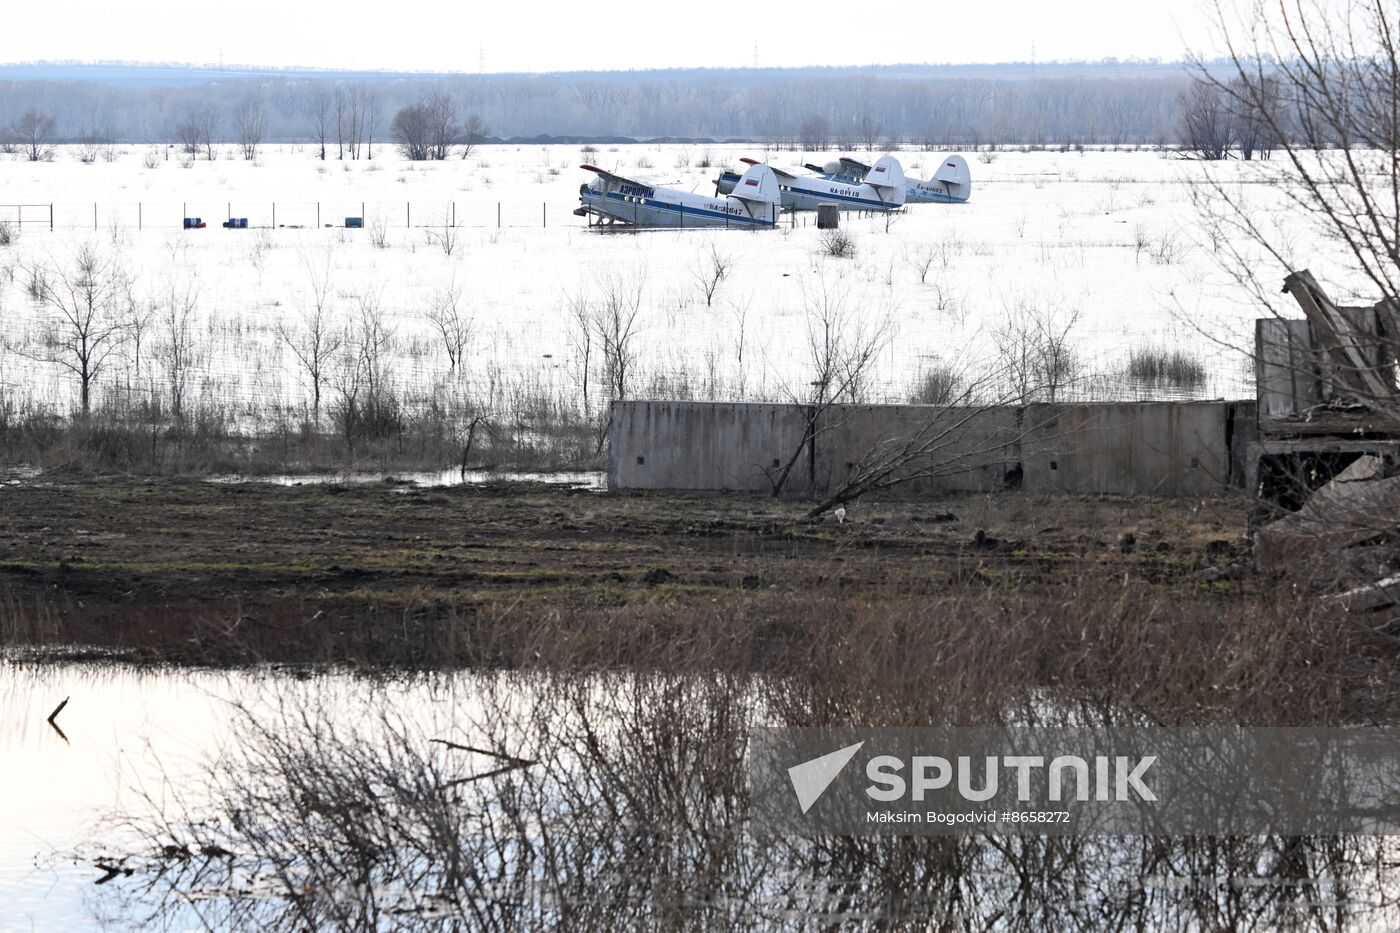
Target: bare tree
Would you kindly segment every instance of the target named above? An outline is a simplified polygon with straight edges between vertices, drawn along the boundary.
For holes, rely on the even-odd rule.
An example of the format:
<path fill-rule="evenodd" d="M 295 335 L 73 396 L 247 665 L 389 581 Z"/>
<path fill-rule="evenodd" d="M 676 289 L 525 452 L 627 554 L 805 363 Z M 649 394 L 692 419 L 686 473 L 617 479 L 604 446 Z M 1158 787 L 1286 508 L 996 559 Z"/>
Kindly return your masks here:
<path fill-rule="evenodd" d="M 486 135 L 489 131 L 481 118 L 478 114 L 474 113 L 468 116 L 461 129 L 461 137 L 462 143 L 461 158 L 465 160 Z"/>
<path fill-rule="evenodd" d="M 353 121 L 352 108 L 347 90 L 341 85 L 337 84 L 332 93 L 333 114 L 336 136 L 338 160 L 344 160 L 346 151 L 347 140 L 351 131 Z"/>
<path fill-rule="evenodd" d="M 327 159 L 326 146 L 331 134 L 332 118 L 332 95 L 325 87 L 317 87 L 311 93 L 306 105 L 310 116 L 312 140 L 318 146 L 318 158 L 323 161 Z"/>
<path fill-rule="evenodd" d="M 1380 301 L 1400 308 L 1400 104 L 1400 14 L 1391 4 L 1358 0 L 1335 7 L 1316 0 L 1269 0 L 1246 13 L 1239 23 L 1225 7 L 1219 8 L 1219 21 L 1231 71 L 1225 77 L 1197 62 L 1197 79 L 1225 97 L 1236 111 L 1252 113 L 1292 169 L 1272 182 L 1292 210 L 1311 221 L 1321 241 L 1340 250 L 1342 269 L 1330 278 L 1352 275 L 1367 283 Z M 1278 287 L 1274 269 L 1294 269 L 1291 245 L 1265 221 L 1252 201 L 1235 186 L 1212 176 L 1196 204 L 1204 222 L 1222 233 L 1221 257 L 1229 272 L 1252 291 L 1262 308 L 1273 308 Z M 1251 246 L 1261 248 L 1275 264 L 1262 278 Z M 1320 154 L 1314 148 L 1325 143 L 1336 151 Z M 1393 405 L 1389 399 L 1367 399 L 1368 403 Z"/>
<path fill-rule="evenodd" d="M 462 294 L 460 286 L 453 280 L 435 289 L 429 298 L 425 316 L 439 337 L 449 362 L 449 373 L 463 376 L 465 369 L 465 355 L 472 336 L 473 322 L 471 314 L 462 307 Z"/>
<path fill-rule="evenodd" d="M 414 161 L 421 161 L 429 159 L 432 153 L 430 121 L 430 115 L 424 104 L 413 104 L 398 110 L 389 128 L 401 154 L 407 159 Z"/>
<path fill-rule="evenodd" d="M 997 371 L 977 379 L 955 369 L 945 374 L 946 392 L 929 406 L 929 412 L 909 425 L 872 438 L 867 448 L 846 468 L 844 476 L 807 514 L 810 518 L 866 495 L 911 483 L 953 476 L 983 469 L 1002 462 L 1008 448 L 1021 441 L 1031 432 L 1031 427 L 1023 422 L 1009 432 L 988 414 L 1013 400 L 997 384 L 1006 385 Z"/>
<path fill-rule="evenodd" d="M 90 412 L 93 389 L 111 355 L 120 348 L 124 335 L 124 324 L 118 306 L 125 276 L 112 258 L 103 255 L 89 243 L 78 248 L 71 269 L 55 264 L 30 270 L 38 301 L 54 315 L 43 330 L 38 347 L 26 352 L 33 358 L 58 365 L 74 376 L 78 382 L 81 410 L 85 416 Z"/>
<path fill-rule="evenodd" d="M 313 423 L 319 424 L 323 389 L 328 371 L 346 339 L 344 332 L 332 322 L 330 256 L 327 252 L 324 264 L 318 265 L 310 261 L 306 263 L 309 281 L 308 289 L 298 301 L 299 321 L 292 325 L 280 320 L 276 326 L 277 336 L 292 353 L 311 386 Z"/>
<path fill-rule="evenodd" d="M 213 143 L 218 127 L 218 113 L 213 103 L 189 107 L 182 121 L 176 126 L 176 136 L 184 152 L 192 156 L 203 150 L 207 159 L 211 161 L 215 158 Z"/>
<path fill-rule="evenodd" d="M 710 307 L 716 294 L 732 272 L 734 261 L 732 256 L 721 251 L 715 242 L 711 241 L 706 251 L 702 252 L 690 270 L 692 279 L 706 299 L 706 306 Z"/>
<path fill-rule="evenodd" d="M 259 97 L 245 99 L 238 107 L 235 116 L 239 145 L 245 160 L 252 161 L 256 159 L 258 149 L 264 138 L 268 116 L 266 103 Z"/>
<path fill-rule="evenodd" d="M 374 138 L 379 128 L 382 115 L 380 104 L 377 94 L 368 85 L 363 85 L 358 88 L 358 100 L 361 113 L 360 124 L 364 139 L 366 159 L 372 160 Z"/>
<path fill-rule="evenodd" d="M 451 94 L 441 90 L 429 98 L 424 105 L 428 120 L 428 145 L 431 159 L 442 160 L 447 158 L 459 132 L 456 103 Z"/>
<path fill-rule="evenodd" d="M 1247 78 L 1237 77 L 1230 82 L 1233 94 L 1229 102 L 1233 111 L 1232 122 L 1241 158 L 1251 161 L 1256 155 L 1264 160 L 1270 157 L 1279 140 L 1263 114 L 1267 111 L 1279 112 L 1279 81 L 1271 76 L 1259 77 L 1260 87 L 1252 90 L 1240 86 Z"/>
<path fill-rule="evenodd" d="M 804 312 L 806 327 L 807 374 L 811 377 L 805 388 L 786 387 L 785 393 L 802 411 L 805 425 L 802 437 L 785 459 L 776 460 L 773 468 L 764 467 L 774 497 L 780 496 L 786 487 L 794 467 L 818 436 L 839 427 L 839 423 L 825 416 L 832 406 L 842 402 L 856 403 L 860 401 L 879 355 L 893 337 L 893 315 L 888 308 L 867 318 L 863 310 L 852 307 L 848 289 L 839 277 L 834 282 L 822 276 L 815 286 L 804 287 Z"/>
<path fill-rule="evenodd" d="M 818 115 L 811 115 L 802 120 L 798 130 L 800 147 L 807 151 L 823 151 L 829 146 L 829 128 L 825 118 Z"/>
<path fill-rule="evenodd" d="M 190 110 L 182 120 L 175 127 L 174 134 L 182 152 L 192 157 L 199 153 L 201 144 L 201 130 L 199 122 L 194 111 Z"/>
<path fill-rule="evenodd" d="M 177 420 L 183 418 L 189 379 L 196 362 L 198 351 L 195 334 L 195 322 L 198 303 L 198 291 L 195 282 L 187 281 L 182 285 L 171 281 L 161 300 L 159 314 L 160 338 L 154 353 L 166 380 L 171 413 Z"/>
<path fill-rule="evenodd" d="M 1179 100 L 1182 142 L 1186 150 L 1207 161 L 1218 161 L 1228 157 L 1234 133 L 1233 123 L 1234 111 L 1226 96 L 1218 86 L 1208 81 L 1195 80 Z"/>
<path fill-rule="evenodd" d="M 48 161 L 52 159 L 55 150 L 54 139 L 56 132 L 56 123 L 52 116 L 31 108 L 12 122 L 9 127 L 11 137 L 19 146 L 26 159 L 31 162 Z"/>
<path fill-rule="evenodd" d="M 645 280 L 641 274 L 611 270 L 598 276 L 599 300 L 590 308 L 592 329 L 602 353 L 606 382 L 612 399 L 621 400 L 628 397 L 629 382 L 636 360 L 635 338 Z"/>
<path fill-rule="evenodd" d="M 565 297 L 569 326 L 569 337 L 579 368 L 581 403 L 582 412 L 585 419 L 589 418 L 590 404 L 589 392 L 592 362 L 594 331 L 592 320 L 591 303 L 585 290 L 581 286 L 576 292 Z"/>
<path fill-rule="evenodd" d="M 1001 372 L 1007 384 L 1005 398 L 1018 405 L 1040 400 L 1055 402 L 1078 375 L 1079 362 L 1069 335 L 1079 319 L 1078 309 L 1063 315 L 1054 307 L 1042 307 L 1032 302 L 1023 300 L 1005 305 L 1003 321 L 992 330 L 991 336 L 997 352 Z"/>
<path fill-rule="evenodd" d="M 873 151 L 878 143 L 881 128 L 879 122 L 867 111 L 858 118 L 856 125 L 856 135 L 865 151 Z"/>
<path fill-rule="evenodd" d="M 137 298 L 130 279 L 122 277 L 120 301 L 123 309 L 126 336 L 130 343 L 134 377 L 139 383 L 142 373 L 143 349 L 147 349 L 147 337 L 156 320 L 157 305 L 154 300 L 142 300 Z"/>

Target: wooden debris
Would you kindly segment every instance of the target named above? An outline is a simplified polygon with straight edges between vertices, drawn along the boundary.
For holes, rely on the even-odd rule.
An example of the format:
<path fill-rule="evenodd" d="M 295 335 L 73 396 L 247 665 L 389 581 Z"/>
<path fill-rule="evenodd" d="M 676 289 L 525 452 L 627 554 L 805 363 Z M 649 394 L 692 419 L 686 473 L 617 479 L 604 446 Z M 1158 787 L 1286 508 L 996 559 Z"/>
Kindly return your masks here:
<path fill-rule="evenodd" d="M 1400 513 L 1400 476 L 1384 477 L 1385 461 L 1375 456 L 1362 456 L 1314 493 L 1299 510 L 1260 529 L 1255 535 L 1255 553 L 1257 565 L 1266 572 L 1307 572 L 1315 575 L 1334 576 L 1343 568 L 1340 559 L 1342 550 L 1376 539 L 1394 529 L 1392 517 Z"/>
<path fill-rule="evenodd" d="M 1333 603 L 1350 612 L 1366 612 L 1384 608 L 1400 603 L 1400 575 L 1392 575 L 1325 598 L 1329 603 Z"/>
<path fill-rule="evenodd" d="M 1333 389 L 1360 400 L 1380 400 L 1396 396 L 1397 390 L 1394 375 L 1388 375 L 1389 354 L 1380 333 L 1380 318 L 1375 307 L 1343 308 L 1334 304 L 1307 269 L 1286 276 L 1283 289 L 1294 297 L 1312 326 L 1314 335 L 1325 352 L 1330 365 L 1328 374 L 1334 382 Z"/>

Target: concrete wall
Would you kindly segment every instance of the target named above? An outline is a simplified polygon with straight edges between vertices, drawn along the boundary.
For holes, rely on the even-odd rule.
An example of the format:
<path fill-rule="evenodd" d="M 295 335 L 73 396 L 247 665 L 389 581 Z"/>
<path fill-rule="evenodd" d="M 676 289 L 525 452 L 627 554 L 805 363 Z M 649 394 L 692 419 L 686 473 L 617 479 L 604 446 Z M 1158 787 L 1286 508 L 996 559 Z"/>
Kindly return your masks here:
<path fill-rule="evenodd" d="M 613 403 L 610 433 L 609 478 L 611 488 L 717 490 L 772 492 L 769 474 L 779 472 L 796 450 L 800 454 L 784 487 L 799 495 L 812 491 L 810 445 L 803 443 L 807 423 L 801 407 L 790 405 L 649 401 Z"/>
<path fill-rule="evenodd" d="M 1162 402 L 1031 405 L 975 409 L 946 409 L 924 406 L 833 406 L 817 419 L 809 433 L 805 411 L 797 405 L 632 401 L 613 404 L 609 474 L 611 488 L 771 492 L 773 475 L 798 454 L 784 491 L 793 495 L 818 495 L 837 489 L 851 473 L 898 460 L 903 451 L 918 448 L 922 455 L 892 475 L 911 478 L 898 492 L 912 496 L 964 491 L 993 491 L 1015 486 L 1042 493 L 1140 494 L 1178 496 L 1202 494 L 1243 484 L 1244 451 L 1254 438 L 1254 402 Z"/>

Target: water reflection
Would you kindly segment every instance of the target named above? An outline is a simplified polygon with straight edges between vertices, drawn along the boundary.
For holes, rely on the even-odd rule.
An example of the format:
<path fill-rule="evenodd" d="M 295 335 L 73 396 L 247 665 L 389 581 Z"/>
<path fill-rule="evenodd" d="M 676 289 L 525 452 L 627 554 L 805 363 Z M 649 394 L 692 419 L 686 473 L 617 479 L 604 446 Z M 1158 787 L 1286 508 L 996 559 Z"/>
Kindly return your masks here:
<path fill-rule="evenodd" d="M 1123 929 L 1391 929 L 1398 923 L 1395 846 L 1387 839 L 1288 837 L 1201 839 L 991 837 L 756 839 L 749 834 L 745 755 L 750 725 L 811 722 L 789 684 L 725 676 L 478 674 L 367 680 L 347 674 L 217 673 L 11 666 L 7 670 L 0 747 L 11 767 L 0 790 L 7 801 L 27 800 L 28 837 L 4 843 L 1 894 L 41 927 L 103 923 L 161 928 L 435 928 L 446 924 L 485 929 Z M 73 744 L 65 746 L 42 721 L 58 698 L 75 696 L 61 718 Z M 41 892 L 28 865 L 40 840 L 52 847 Z"/>

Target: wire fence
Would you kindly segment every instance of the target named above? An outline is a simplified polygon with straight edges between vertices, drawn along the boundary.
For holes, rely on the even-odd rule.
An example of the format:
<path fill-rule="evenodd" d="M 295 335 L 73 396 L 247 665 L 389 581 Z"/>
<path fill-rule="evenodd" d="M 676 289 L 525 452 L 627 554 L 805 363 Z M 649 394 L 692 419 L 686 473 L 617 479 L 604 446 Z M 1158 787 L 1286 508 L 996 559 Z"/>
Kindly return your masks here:
<path fill-rule="evenodd" d="M 26 204 L 0 204 L 0 220 L 25 230 L 102 230 L 116 226 L 134 229 L 188 229 L 196 224 L 213 228 L 228 226 L 239 229 L 306 229 L 371 227 L 390 228 L 547 228 L 571 216 L 570 210 L 544 202 L 435 202 L 431 201 L 375 202 L 342 200 L 326 201 L 273 201 L 255 202 L 215 201 L 208 198 L 183 202 L 159 201 Z"/>
<path fill-rule="evenodd" d="M 217 202 L 207 198 L 195 201 L 84 202 L 21 204 L 0 204 L 0 223 L 9 223 L 24 231 L 98 231 L 116 228 L 136 230 L 170 230 L 214 228 L 247 229 L 425 229 L 545 229 L 566 224 L 573 216 L 574 205 L 544 202 L 324 201 Z M 818 224 L 813 212 L 784 211 L 778 225 L 796 228 Z M 891 224 L 904 212 L 841 211 L 846 218 L 886 218 Z"/>

